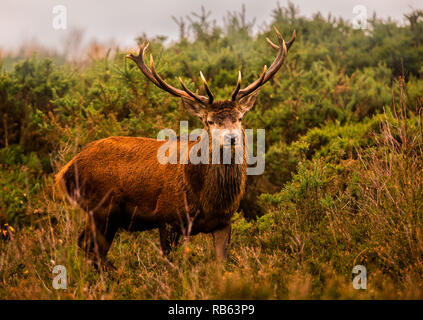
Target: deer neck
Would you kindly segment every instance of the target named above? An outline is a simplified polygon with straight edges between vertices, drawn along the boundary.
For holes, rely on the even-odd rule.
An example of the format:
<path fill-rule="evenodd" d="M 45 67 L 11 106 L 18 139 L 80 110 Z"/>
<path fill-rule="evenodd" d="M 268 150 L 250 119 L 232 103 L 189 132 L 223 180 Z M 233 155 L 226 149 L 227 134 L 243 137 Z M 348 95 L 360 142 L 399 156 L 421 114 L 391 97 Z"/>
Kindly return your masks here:
<path fill-rule="evenodd" d="M 230 164 L 188 164 L 185 168 L 185 176 L 192 192 L 196 198 L 200 200 L 200 204 L 203 211 L 224 212 L 230 214 L 237 210 L 245 189 L 247 164 L 244 157 L 241 164 L 236 164 L 233 158 Z M 211 148 L 210 150 L 209 159 L 212 160 Z"/>
<path fill-rule="evenodd" d="M 203 192 L 203 196 L 211 203 L 213 203 L 215 208 L 224 209 L 230 207 L 235 203 L 240 200 L 244 191 L 246 175 L 246 166 L 243 164 L 213 164 L 207 166 L 205 185 Z"/>

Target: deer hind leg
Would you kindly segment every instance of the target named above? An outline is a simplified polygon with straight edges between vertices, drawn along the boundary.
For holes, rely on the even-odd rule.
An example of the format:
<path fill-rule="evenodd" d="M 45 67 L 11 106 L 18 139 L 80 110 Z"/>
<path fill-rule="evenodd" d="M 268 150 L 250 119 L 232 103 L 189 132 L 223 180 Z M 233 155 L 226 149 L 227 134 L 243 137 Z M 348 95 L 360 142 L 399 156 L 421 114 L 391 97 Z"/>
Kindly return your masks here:
<path fill-rule="evenodd" d="M 79 237 L 78 244 L 84 251 L 87 259 L 93 262 L 95 267 L 99 270 L 100 265 L 109 269 L 115 269 L 115 267 L 108 261 L 106 257 L 113 240 L 118 227 L 116 219 L 116 212 L 104 209 L 98 209 L 95 213 L 89 212 L 86 217 L 86 223 L 84 229 Z"/>
<path fill-rule="evenodd" d="M 167 224 L 165 224 L 159 227 L 160 241 L 161 247 L 164 254 L 169 254 L 171 250 L 177 247 L 181 234 L 180 232 L 173 227 Z"/>
<path fill-rule="evenodd" d="M 220 261 L 226 259 L 228 254 L 228 245 L 230 241 L 231 231 L 231 225 L 229 224 L 212 232 L 214 244 L 216 260 Z"/>

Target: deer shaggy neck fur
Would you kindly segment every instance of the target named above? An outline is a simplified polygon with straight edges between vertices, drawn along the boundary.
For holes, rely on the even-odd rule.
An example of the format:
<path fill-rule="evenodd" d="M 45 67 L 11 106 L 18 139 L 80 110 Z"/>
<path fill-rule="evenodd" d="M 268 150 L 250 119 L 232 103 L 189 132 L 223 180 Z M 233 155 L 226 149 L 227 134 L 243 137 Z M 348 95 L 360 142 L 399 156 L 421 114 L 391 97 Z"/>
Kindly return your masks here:
<path fill-rule="evenodd" d="M 245 158 L 242 164 L 160 164 L 157 160 L 157 150 L 165 142 L 147 138 L 119 137 L 111 137 L 90 143 L 63 168 L 56 177 L 60 186 L 71 200 L 78 203 L 85 211 L 102 210 L 104 215 L 113 215 L 113 221 L 120 227 L 132 230 L 147 230 L 165 224 L 180 228 L 181 221 L 185 222 L 187 213 L 194 219 L 192 233 L 209 232 L 224 224 L 229 223 L 232 215 L 237 209 L 244 192 L 246 179 L 246 167 Z M 189 149 L 193 146 L 194 142 L 189 142 Z M 174 142 L 180 144 L 179 140 Z"/>

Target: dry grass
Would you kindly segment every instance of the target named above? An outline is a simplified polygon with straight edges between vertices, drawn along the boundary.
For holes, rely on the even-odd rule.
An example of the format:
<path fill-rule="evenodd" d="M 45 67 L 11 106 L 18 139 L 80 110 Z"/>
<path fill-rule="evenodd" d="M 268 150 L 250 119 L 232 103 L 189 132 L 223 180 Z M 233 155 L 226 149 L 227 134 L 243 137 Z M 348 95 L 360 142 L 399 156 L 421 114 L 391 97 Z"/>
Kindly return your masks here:
<path fill-rule="evenodd" d="M 82 228 L 84 213 L 56 196 L 54 190 L 46 187 L 38 199 L 33 199 L 32 225 L 15 230 L 5 228 L 8 237 L 0 241 L 0 299 L 423 299 L 423 171 L 422 150 L 423 142 L 421 114 L 409 117 L 406 113 L 405 94 L 403 90 L 392 115 L 386 114 L 381 133 L 375 135 L 376 147 L 357 151 L 358 159 L 343 160 L 344 170 L 339 174 L 327 167 L 321 159 L 315 159 L 301 167 L 294 180 L 277 195 L 272 195 L 273 204 L 268 206 L 269 213 L 256 221 L 246 221 L 239 215 L 235 215 L 230 257 L 226 264 L 217 264 L 214 260 L 211 237 L 207 235 L 192 236 L 167 258 L 160 251 L 157 231 L 130 234 L 122 231 L 116 236 L 108 256 L 118 270 L 111 272 L 98 272 L 84 260 L 82 252 L 77 246 L 77 238 Z M 355 290 L 352 285 L 352 267 L 357 264 L 365 264 L 368 272 L 368 290 Z M 66 267 L 69 287 L 65 290 L 56 290 L 52 288 L 53 267 L 60 264 Z M 49 176 L 45 185 L 53 186 L 53 179 Z"/>

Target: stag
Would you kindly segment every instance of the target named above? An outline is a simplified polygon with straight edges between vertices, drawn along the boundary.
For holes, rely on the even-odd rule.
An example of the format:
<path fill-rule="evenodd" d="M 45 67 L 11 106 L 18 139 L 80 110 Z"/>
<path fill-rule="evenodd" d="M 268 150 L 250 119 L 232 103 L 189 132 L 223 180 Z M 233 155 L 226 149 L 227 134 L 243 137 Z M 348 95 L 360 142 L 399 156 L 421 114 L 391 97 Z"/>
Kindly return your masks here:
<path fill-rule="evenodd" d="M 221 260 L 227 257 L 227 252 L 231 231 L 231 218 L 238 208 L 245 187 L 247 166 L 244 153 L 241 163 L 217 164 L 170 163 L 164 164 L 158 161 L 157 152 L 165 141 L 141 137 L 128 137 L 114 136 L 90 143 L 59 171 L 56 177 L 57 184 L 70 201 L 76 203 L 87 213 L 85 226 L 78 240 L 79 245 L 96 263 L 110 265 L 106 258 L 107 253 L 118 230 L 141 231 L 159 228 L 161 249 L 166 254 L 177 245 L 179 239 L 189 224 L 189 234 L 212 233 L 216 259 Z M 200 118 L 204 125 L 204 130 L 210 137 L 215 132 L 227 132 L 218 138 L 221 147 L 238 145 L 245 132 L 241 123 L 243 117 L 253 106 L 262 86 L 276 74 L 282 65 L 289 49 L 295 40 L 295 29 L 290 41 L 286 43 L 277 29 L 274 28 L 279 44 L 277 45 L 267 38 L 267 42 L 277 52 L 276 57 L 269 68 L 265 67 L 259 78 L 246 87 L 241 88 L 241 72 L 230 99 L 216 102 L 204 75 L 200 73 L 206 96 L 194 93 L 179 79 L 182 89 L 178 89 L 165 82 L 156 71 L 153 59 L 150 54 L 150 69 L 144 62 L 145 52 L 149 45 L 146 41 L 142 44 L 138 55 L 129 54 L 127 58 L 133 60 L 145 76 L 159 88 L 181 99 L 188 112 Z M 179 139 L 172 142 L 177 149 L 181 148 Z M 199 141 L 191 141 L 187 143 L 189 149 Z M 210 139 L 210 153 L 213 139 Z"/>

